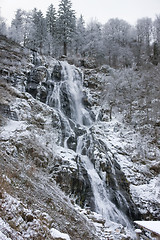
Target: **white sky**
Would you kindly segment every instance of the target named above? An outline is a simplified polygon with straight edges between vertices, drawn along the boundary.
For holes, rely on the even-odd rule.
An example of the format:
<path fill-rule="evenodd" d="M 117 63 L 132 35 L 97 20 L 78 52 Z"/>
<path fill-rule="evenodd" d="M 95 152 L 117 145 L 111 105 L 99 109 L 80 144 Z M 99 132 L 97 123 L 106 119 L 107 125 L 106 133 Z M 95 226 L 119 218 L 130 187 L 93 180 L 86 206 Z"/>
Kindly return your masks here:
<path fill-rule="evenodd" d="M 110 18 L 114 18 L 118 17 L 119 19 L 123 19 L 127 21 L 127 22 L 131 24 L 135 24 L 137 19 L 144 17 L 150 17 L 154 20 L 156 14 L 160 14 L 160 0 L 71 0 L 72 4 L 72 9 L 76 10 L 76 16 L 78 17 L 82 14 L 86 23 L 90 21 L 88 20 L 94 19 L 98 20 L 102 24 L 106 23 Z M 20 8 L 26 10 L 31 10 L 35 7 L 40 10 L 45 14 L 48 6 L 52 3 L 57 10 L 60 0 L 0 0 L 0 10 L 1 16 L 5 18 L 9 24 L 14 16 L 16 9 Z"/>

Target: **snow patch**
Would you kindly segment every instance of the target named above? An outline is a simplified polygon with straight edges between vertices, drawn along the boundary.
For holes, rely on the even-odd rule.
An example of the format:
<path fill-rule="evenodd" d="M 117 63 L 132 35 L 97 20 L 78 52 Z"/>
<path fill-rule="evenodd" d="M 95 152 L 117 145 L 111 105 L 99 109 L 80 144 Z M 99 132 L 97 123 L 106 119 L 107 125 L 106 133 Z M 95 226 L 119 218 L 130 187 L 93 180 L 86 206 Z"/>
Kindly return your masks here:
<path fill-rule="evenodd" d="M 70 238 L 68 234 L 62 233 L 56 229 L 55 228 L 51 228 L 50 232 L 52 237 L 55 239 L 60 239 L 58 238 L 65 240 L 70 240 Z"/>
<path fill-rule="evenodd" d="M 131 185 L 130 188 L 131 192 L 134 197 L 138 197 L 137 196 L 142 199 L 146 201 L 147 199 L 147 201 L 160 202 L 160 174 L 159 176 L 151 180 L 150 181 L 148 184 L 138 185 L 140 186 Z"/>
<path fill-rule="evenodd" d="M 15 134 L 15 131 L 19 131 L 20 132 L 26 130 L 27 126 L 27 124 L 23 121 L 17 121 L 12 120 L 8 121 L 8 124 L 2 128 L 1 136 L 4 137 L 2 138 L 7 140 L 11 136 Z"/>
<path fill-rule="evenodd" d="M 135 223 L 147 229 L 152 232 L 156 233 L 156 234 L 160 235 L 160 221 L 135 221 Z"/>

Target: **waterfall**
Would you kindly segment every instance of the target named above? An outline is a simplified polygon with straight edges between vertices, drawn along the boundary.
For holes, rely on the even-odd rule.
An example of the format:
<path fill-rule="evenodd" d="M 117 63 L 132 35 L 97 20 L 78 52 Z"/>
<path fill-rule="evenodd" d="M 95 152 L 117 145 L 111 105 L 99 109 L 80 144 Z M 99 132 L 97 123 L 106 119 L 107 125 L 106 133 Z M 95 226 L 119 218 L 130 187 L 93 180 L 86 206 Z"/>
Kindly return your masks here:
<path fill-rule="evenodd" d="M 83 106 L 82 103 L 82 96 L 83 98 L 82 89 L 82 76 L 80 70 L 76 69 L 74 66 L 70 65 L 66 62 L 61 62 L 62 71 L 61 69 L 62 80 L 54 83 L 54 88 L 50 90 L 48 95 L 47 98 L 47 104 L 54 107 L 60 112 L 64 114 L 69 118 L 73 120 L 76 124 L 85 125 L 90 125 L 92 121 L 88 112 Z"/>
<path fill-rule="evenodd" d="M 107 187 L 105 183 L 101 178 L 97 172 L 93 164 L 87 155 L 83 155 L 82 152 L 85 140 L 84 137 L 86 138 L 86 134 L 84 135 L 79 137 L 76 151 L 79 156 L 81 159 L 85 168 L 86 169 L 90 180 L 95 202 L 95 210 L 96 212 L 101 214 L 107 221 L 111 221 L 119 223 L 123 224 L 122 225 L 130 227 L 130 224 L 127 217 L 122 211 L 118 210 L 118 209 L 109 199 L 109 191 L 107 191 Z M 88 135 L 89 137 L 89 132 Z"/>
<path fill-rule="evenodd" d="M 90 113 L 84 106 L 82 102 L 83 94 L 82 79 L 82 75 L 80 70 L 71 65 L 66 62 L 60 62 L 61 66 L 61 80 L 54 80 L 54 87 L 49 88 L 47 99 L 47 104 L 57 109 L 59 113 L 63 127 L 63 146 L 67 149 L 69 148 L 68 143 L 69 139 L 74 139 L 76 144 L 76 148 L 74 150 L 79 158 L 82 165 L 85 169 L 88 175 L 88 179 L 89 179 L 94 198 L 95 212 L 102 214 L 105 219 L 120 223 L 124 225 L 129 225 L 128 219 L 124 213 L 116 207 L 116 206 L 110 199 L 110 193 L 107 188 L 106 182 L 101 178 L 96 169 L 91 158 L 93 150 L 94 140 L 90 130 L 93 123 L 91 118 Z M 76 129 L 80 126 L 83 130 L 81 134 L 77 134 Z M 114 171 L 114 167 L 112 170 Z"/>
<path fill-rule="evenodd" d="M 90 179 L 93 192 L 95 201 L 95 210 L 96 212 L 101 214 L 106 220 L 111 220 L 111 221 L 120 223 L 124 225 L 128 225 L 128 220 L 127 220 L 125 215 L 120 211 L 117 208 L 109 199 L 109 193 L 108 195 L 104 183 L 99 176 L 90 160 L 87 156 L 83 156 L 82 158 L 83 162 L 88 174 Z"/>
<path fill-rule="evenodd" d="M 82 101 L 82 90 L 81 77 L 78 71 L 77 70 L 76 72 L 74 67 L 69 65 L 67 62 L 63 62 L 62 67 L 62 69 L 64 77 L 64 81 L 67 83 L 68 87 L 67 92 L 68 90 L 68 95 L 70 95 L 69 101 L 71 108 L 71 119 L 75 121 L 77 123 L 81 125 L 83 124 Z"/>

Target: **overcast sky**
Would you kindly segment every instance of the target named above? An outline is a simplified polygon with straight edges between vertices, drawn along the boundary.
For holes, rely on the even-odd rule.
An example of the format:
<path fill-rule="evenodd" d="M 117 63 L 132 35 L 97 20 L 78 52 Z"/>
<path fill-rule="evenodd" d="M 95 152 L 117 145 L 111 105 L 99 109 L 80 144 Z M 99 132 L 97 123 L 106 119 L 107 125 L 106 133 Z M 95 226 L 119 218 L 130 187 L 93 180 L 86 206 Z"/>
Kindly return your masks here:
<path fill-rule="evenodd" d="M 118 17 L 119 19 L 123 19 L 130 23 L 134 25 L 137 19 L 144 17 L 150 17 L 154 19 L 156 14 L 160 14 L 160 0 L 71 0 L 72 4 L 72 9 L 76 10 L 76 16 L 78 17 L 82 14 L 86 23 L 92 19 L 96 19 L 103 24 L 107 22 L 110 18 L 114 18 Z M 1 16 L 5 18 L 9 23 L 14 16 L 15 11 L 19 8 L 27 10 L 31 10 L 35 7 L 40 10 L 45 14 L 48 6 L 52 3 L 57 10 L 60 0 L 0 0 L 0 4 L 1 10 L 0 9 Z"/>

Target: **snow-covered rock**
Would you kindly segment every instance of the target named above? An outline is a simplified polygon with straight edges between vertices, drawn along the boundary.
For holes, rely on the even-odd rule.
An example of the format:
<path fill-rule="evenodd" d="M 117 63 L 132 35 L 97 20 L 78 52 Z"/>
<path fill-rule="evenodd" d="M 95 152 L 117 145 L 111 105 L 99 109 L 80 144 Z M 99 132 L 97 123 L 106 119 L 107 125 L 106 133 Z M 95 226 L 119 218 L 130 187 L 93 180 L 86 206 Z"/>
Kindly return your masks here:
<path fill-rule="evenodd" d="M 51 236 L 56 240 L 56 239 L 61 240 L 70 240 L 70 238 L 68 234 L 62 233 L 56 229 L 55 228 L 51 228 L 50 233 L 51 231 Z"/>
<path fill-rule="evenodd" d="M 158 161 L 160 154 L 158 147 L 147 149 L 148 140 L 133 128 L 126 126 L 118 114 L 110 121 L 108 109 L 100 105 L 99 98 L 105 79 L 104 75 L 109 75 L 111 70 L 107 66 L 100 69 L 86 69 L 83 82 L 81 70 L 71 66 L 66 62 L 60 62 L 50 57 L 33 55 L 31 51 L 19 48 L 4 38 L 0 45 L 1 47 L 7 41 L 7 46 L 5 54 L 9 54 L 11 61 L 7 62 L 3 54 L 2 62 L 0 89 L 1 102 L 0 107 L 0 153 L 1 157 L 0 166 L 0 183 L 1 225 L 0 232 L 2 239 L 33 239 L 37 238 L 46 239 L 58 238 L 75 240 L 122 239 L 134 239 L 134 235 L 128 219 L 133 220 L 141 216 L 146 219 L 159 219 L 159 199 L 160 195 L 159 176 L 159 165 Z M 21 61 L 21 64 L 17 64 L 16 54 Z M 85 209 L 79 208 L 76 204 L 78 204 Z"/>

